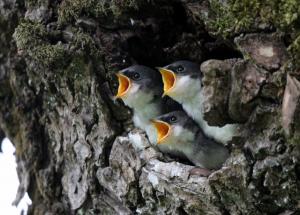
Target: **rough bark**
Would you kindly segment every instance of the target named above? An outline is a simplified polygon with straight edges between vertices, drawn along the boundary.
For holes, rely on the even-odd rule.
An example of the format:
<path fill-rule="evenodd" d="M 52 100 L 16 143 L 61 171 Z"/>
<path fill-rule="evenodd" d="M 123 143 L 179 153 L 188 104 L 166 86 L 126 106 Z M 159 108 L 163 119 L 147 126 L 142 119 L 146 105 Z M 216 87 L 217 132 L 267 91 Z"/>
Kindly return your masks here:
<path fill-rule="evenodd" d="M 29 214 L 256 214 L 299 214 L 300 142 L 300 59 L 300 3 L 296 0 L 234 0 L 171 1 L 155 0 L 151 1 L 129 0 L 120 1 L 70 0 L 1 0 L 0 6 L 0 128 L 15 145 L 20 185 L 15 203 L 16 205 L 27 190 L 33 202 Z M 143 132 L 133 127 L 130 110 L 120 103 L 111 100 L 111 93 L 116 87 L 115 72 L 134 63 L 150 66 L 161 66 L 180 59 L 188 59 L 199 63 L 203 72 L 203 89 L 206 95 L 204 114 L 210 125 L 221 125 L 234 122 L 240 123 L 240 136 L 228 144 L 232 154 L 222 168 L 207 178 L 188 174 L 193 167 L 186 162 L 167 157 L 150 146 Z M 143 150 L 134 149 L 128 137 L 128 132 L 140 139 L 145 145 Z"/>

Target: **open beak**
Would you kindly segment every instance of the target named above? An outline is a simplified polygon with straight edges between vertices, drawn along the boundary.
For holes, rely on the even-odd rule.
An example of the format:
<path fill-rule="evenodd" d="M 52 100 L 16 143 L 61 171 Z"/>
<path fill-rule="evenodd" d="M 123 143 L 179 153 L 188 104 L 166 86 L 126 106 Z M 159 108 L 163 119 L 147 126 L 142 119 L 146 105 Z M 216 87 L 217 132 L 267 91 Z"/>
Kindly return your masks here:
<path fill-rule="evenodd" d="M 176 80 L 176 74 L 172 71 L 168 69 L 164 68 L 158 68 L 162 76 L 162 78 L 164 86 L 164 91 L 163 96 L 167 95 L 171 92 L 172 88 L 175 86 Z"/>
<path fill-rule="evenodd" d="M 131 80 L 126 76 L 122 74 L 118 73 L 119 74 L 115 74 L 117 75 L 119 84 L 118 89 L 117 96 L 116 94 L 115 98 L 122 98 L 127 93 L 131 86 Z"/>
<path fill-rule="evenodd" d="M 157 133 L 157 143 L 160 144 L 169 136 L 171 130 L 171 126 L 167 123 L 163 121 L 157 120 L 151 120 L 152 123 L 156 129 Z"/>

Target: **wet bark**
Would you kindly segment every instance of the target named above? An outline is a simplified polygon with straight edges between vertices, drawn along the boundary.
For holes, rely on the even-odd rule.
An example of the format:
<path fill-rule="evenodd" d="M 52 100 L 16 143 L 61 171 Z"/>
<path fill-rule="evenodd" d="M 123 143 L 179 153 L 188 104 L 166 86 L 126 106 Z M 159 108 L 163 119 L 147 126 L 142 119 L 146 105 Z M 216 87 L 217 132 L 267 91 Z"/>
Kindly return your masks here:
<path fill-rule="evenodd" d="M 296 1 L 250 1 L 244 0 L 239 2 L 210 0 L 152 1 L 127 0 L 123 1 L 68 0 L 43 1 L 4 0 L 0 2 L 0 143 L 4 133 L 15 144 L 20 184 L 15 205 L 27 191 L 33 202 L 29 214 L 256 214 L 299 214 L 300 142 L 300 77 L 299 68 L 300 44 L 299 27 L 300 7 Z M 162 66 L 179 59 L 187 59 L 200 63 L 203 74 L 203 89 L 206 95 L 204 115 L 210 125 L 223 125 L 227 123 L 240 123 L 240 135 L 227 145 L 232 153 L 223 168 L 211 174 L 208 178 L 188 174 L 193 167 L 185 161 L 167 157 L 150 146 L 144 133 L 132 125 L 130 110 L 120 102 L 115 102 L 110 98 L 116 87 L 115 71 L 136 63 L 152 67 Z M 144 150 L 134 149 L 127 134 L 136 135 L 144 144 Z"/>

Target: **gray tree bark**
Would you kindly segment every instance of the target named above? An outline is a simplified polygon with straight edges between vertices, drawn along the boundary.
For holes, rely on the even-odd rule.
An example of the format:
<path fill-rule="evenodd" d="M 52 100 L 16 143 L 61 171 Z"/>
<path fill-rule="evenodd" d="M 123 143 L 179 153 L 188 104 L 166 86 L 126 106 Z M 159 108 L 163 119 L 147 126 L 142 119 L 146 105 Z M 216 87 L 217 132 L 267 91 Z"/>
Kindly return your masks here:
<path fill-rule="evenodd" d="M 0 143 L 5 134 L 15 145 L 20 185 L 15 202 L 16 205 L 27 191 L 33 203 L 28 214 L 238 214 L 299 214 L 300 194 L 299 190 L 300 166 L 299 156 L 300 130 L 300 60 L 300 39 L 299 32 L 300 3 L 294 0 L 281 1 L 263 0 L 222 1 L 217 0 L 145 1 L 135 0 L 113 1 L 79 0 L 1 0 L 0 8 Z M 151 67 L 164 65 L 179 59 L 188 59 L 200 63 L 203 74 L 203 89 L 206 95 L 204 115 L 210 125 L 221 125 L 234 122 L 240 123 L 240 136 L 227 143 L 232 153 L 223 168 L 211 174 L 208 178 L 189 174 L 193 166 L 183 161 L 169 158 L 150 146 L 144 133 L 132 125 L 130 110 L 119 102 L 114 102 L 110 95 L 116 88 L 115 72 L 136 62 Z M 127 134 L 136 135 L 144 144 L 144 150 L 133 149 Z"/>

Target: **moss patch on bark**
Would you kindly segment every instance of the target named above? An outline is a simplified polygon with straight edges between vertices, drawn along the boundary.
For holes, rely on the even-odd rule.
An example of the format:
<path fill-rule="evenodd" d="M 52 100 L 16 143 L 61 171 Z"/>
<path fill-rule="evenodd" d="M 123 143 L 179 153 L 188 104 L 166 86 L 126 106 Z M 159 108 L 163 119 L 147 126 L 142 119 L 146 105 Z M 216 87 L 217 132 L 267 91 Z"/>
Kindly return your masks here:
<path fill-rule="evenodd" d="M 137 10 L 143 1 L 139 0 L 127 0 L 123 1 L 113 0 L 105 0 L 101 1 L 91 0 L 67 0 L 62 2 L 59 8 L 58 15 L 58 19 L 61 24 L 64 24 L 78 18 L 81 15 L 90 15 L 96 17 L 100 17 L 108 15 L 112 15 L 116 18 L 126 11 L 131 10 L 129 9 Z"/>
<path fill-rule="evenodd" d="M 242 32 L 254 30 L 258 28 L 262 28 L 268 25 L 284 30 L 289 29 L 290 31 L 294 31 L 299 28 L 300 16 L 299 18 L 300 10 L 300 6 L 298 0 L 230 0 L 226 1 L 212 0 L 210 2 L 211 15 L 215 18 L 209 21 L 209 27 L 215 34 L 220 35 L 227 37 L 235 35 Z"/>

